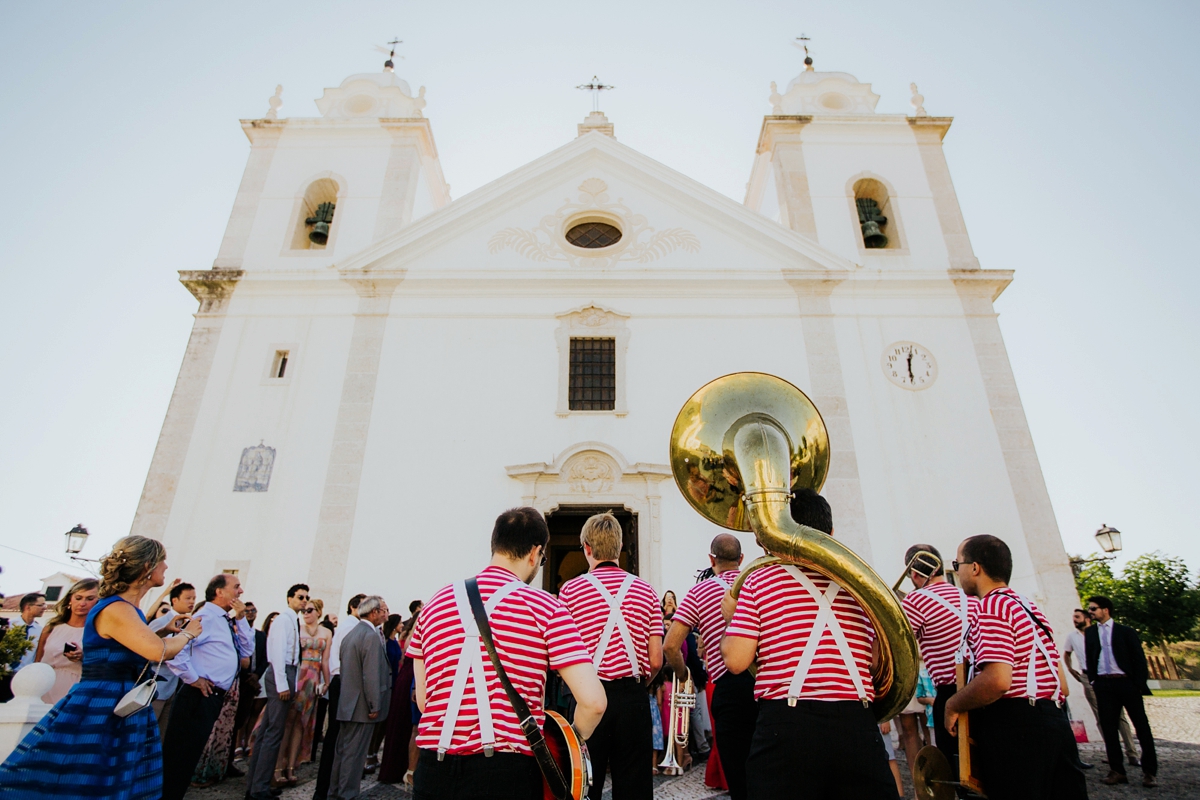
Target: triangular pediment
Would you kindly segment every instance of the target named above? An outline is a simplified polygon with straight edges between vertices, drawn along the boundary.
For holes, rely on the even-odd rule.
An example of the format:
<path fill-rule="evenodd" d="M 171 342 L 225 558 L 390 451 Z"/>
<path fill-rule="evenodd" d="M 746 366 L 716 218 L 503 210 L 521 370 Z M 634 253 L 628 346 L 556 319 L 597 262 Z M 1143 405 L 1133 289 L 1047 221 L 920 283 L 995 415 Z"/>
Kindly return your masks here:
<path fill-rule="evenodd" d="M 591 132 L 453 202 L 335 264 L 342 273 L 418 271 L 594 270 L 719 271 L 792 269 L 815 271 L 852 269 L 854 265 L 807 238 L 609 137 Z M 607 248 L 583 248 L 572 245 L 565 235 L 571 226 L 589 222 L 610 223 L 621 231 L 621 240 Z"/>

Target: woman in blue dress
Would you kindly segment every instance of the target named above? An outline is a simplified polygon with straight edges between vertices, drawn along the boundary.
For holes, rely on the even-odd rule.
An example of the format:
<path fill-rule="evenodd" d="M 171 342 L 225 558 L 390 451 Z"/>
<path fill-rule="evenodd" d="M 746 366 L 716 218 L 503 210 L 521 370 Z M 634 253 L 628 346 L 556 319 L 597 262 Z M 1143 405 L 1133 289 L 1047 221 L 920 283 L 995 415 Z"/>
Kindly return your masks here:
<path fill-rule="evenodd" d="M 131 535 L 118 541 L 110 554 L 101 560 L 100 600 L 88 615 L 83 630 L 83 679 L 41 719 L 0 768 L 0 798 L 110 798 L 114 800 L 158 800 L 162 787 L 162 761 L 160 735 L 154 714 L 149 706 L 123 718 L 112 713 L 120 700 L 134 686 L 146 663 L 172 658 L 202 631 L 199 619 L 178 618 L 159 634 L 151 632 L 138 605 L 149 588 L 163 585 L 166 551 L 159 541 Z M 183 634 L 170 638 L 159 638 L 174 633 Z"/>

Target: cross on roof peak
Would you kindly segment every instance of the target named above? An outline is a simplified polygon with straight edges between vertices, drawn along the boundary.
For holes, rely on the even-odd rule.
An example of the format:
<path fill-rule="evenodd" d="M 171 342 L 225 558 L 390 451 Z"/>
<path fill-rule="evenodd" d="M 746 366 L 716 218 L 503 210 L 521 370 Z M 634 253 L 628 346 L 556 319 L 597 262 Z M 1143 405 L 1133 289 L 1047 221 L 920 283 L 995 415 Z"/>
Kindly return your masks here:
<path fill-rule="evenodd" d="M 590 83 L 578 85 L 576 88 L 580 90 L 590 91 L 593 96 L 593 112 L 599 112 L 599 98 L 602 91 L 615 89 L 615 86 L 601 84 L 598 79 L 598 76 L 594 75 Z"/>

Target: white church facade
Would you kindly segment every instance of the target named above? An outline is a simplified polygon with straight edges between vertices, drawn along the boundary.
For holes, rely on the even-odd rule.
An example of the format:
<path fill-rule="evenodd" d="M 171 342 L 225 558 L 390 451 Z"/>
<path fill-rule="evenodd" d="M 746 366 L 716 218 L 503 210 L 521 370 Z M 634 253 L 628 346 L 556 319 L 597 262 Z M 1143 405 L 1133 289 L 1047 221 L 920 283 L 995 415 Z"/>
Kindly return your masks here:
<path fill-rule="evenodd" d="M 744 203 L 736 202 L 621 144 L 603 114 L 592 114 L 563 147 L 457 200 L 450 200 L 422 97 L 390 71 L 351 76 L 317 101 L 319 118 L 276 118 L 242 120 L 251 153 L 213 269 L 180 273 L 200 306 L 131 532 L 164 540 L 173 575 L 200 581 L 221 570 L 236 570 L 260 608 L 279 607 L 289 584 L 305 581 L 333 612 L 355 591 L 378 592 L 399 607 L 486 563 L 491 522 L 505 508 L 528 503 L 549 514 L 553 545 L 544 585 L 550 589 L 579 566 L 578 528 L 588 513 L 613 508 L 627 527 L 625 563 L 661 590 L 686 591 L 719 529 L 694 512 L 674 484 L 667 461 L 670 429 L 682 404 L 703 384 L 730 372 L 761 371 L 786 379 L 806 392 L 824 416 L 831 440 L 831 470 L 823 492 L 833 506 L 837 534 L 890 581 L 901 572 L 904 549 L 918 541 L 934 543 L 948 557 L 964 536 L 992 532 L 1013 546 L 1015 587 L 1037 599 L 1064 633 L 1077 595 L 993 308 L 1013 272 L 982 269 L 974 256 L 941 146 L 952 120 L 926 115 L 916 96 L 914 116 L 877 114 L 872 89 L 849 74 L 807 70 L 769 98 Z"/>

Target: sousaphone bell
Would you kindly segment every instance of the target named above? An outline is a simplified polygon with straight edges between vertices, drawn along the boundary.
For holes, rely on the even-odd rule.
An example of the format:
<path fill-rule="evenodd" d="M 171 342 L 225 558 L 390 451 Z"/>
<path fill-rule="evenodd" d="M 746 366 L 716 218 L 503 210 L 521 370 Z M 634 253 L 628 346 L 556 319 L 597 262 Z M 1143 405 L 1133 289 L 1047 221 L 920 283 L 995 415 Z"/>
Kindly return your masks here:
<path fill-rule="evenodd" d="M 835 538 L 793 521 L 789 510 L 793 488 L 806 487 L 819 491 L 828 474 L 830 454 L 828 433 L 819 411 L 802 391 L 780 378 L 763 373 L 743 372 L 724 376 L 702 387 L 684 404 L 673 426 L 670 447 L 671 465 L 676 482 L 686 499 L 700 514 L 719 525 L 736 531 L 752 531 L 768 556 L 754 561 L 742 572 L 732 591 L 736 594 L 745 578 L 754 570 L 777 562 L 801 565 L 835 581 L 858 601 L 876 629 L 880 645 L 879 664 L 872 674 L 876 698 L 871 709 L 880 722 L 899 714 L 914 694 L 920 665 L 916 640 L 897 599 L 889 587 L 864 560 Z"/>

